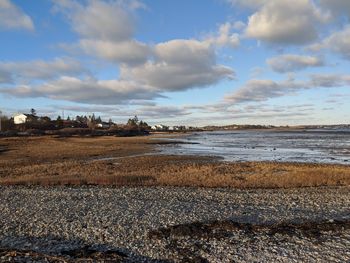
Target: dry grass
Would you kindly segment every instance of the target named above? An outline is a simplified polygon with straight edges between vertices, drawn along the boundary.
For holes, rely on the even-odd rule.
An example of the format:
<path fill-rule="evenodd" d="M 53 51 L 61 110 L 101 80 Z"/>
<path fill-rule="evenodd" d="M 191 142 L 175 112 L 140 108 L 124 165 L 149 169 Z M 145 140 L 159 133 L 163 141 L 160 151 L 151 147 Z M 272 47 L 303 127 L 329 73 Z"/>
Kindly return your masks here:
<path fill-rule="evenodd" d="M 144 153 L 149 152 L 152 148 L 148 143 L 150 138 L 144 137 L 81 137 L 59 138 L 47 136 L 42 136 L 40 137 L 22 137 L 0 138 L 0 147 L 9 150 L 4 154 L 0 155 L 0 166 L 11 163 L 28 164 L 39 163 L 63 160 L 85 160 L 89 158 L 109 156 L 124 156 Z"/>
<path fill-rule="evenodd" d="M 260 188 L 281 188 L 319 186 L 350 186 L 350 166 L 340 165 L 328 165 L 306 164 L 259 162 L 233 163 L 220 162 L 214 159 L 183 156 L 153 156 L 131 157 L 105 161 L 92 161 L 97 156 L 108 156 L 121 157 L 149 152 L 152 150 L 152 142 L 146 137 L 130 138 L 117 138 L 113 137 L 93 138 L 80 138 L 58 139 L 47 137 L 41 138 L 12 139 L 0 140 L 0 144 L 10 150 L 0 153 L 0 184 L 7 185 L 15 184 L 68 185 L 94 184 L 101 185 L 157 185 L 180 186 L 215 187 Z"/>

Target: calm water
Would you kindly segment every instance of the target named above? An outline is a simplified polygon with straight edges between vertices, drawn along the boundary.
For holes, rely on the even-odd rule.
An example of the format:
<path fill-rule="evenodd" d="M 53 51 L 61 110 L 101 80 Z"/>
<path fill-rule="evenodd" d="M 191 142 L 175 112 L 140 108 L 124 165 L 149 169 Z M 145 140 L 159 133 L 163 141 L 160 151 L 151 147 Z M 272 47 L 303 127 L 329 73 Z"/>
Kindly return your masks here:
<path fill-rule="evenodd" d="M 309 131 L 287 132 L 265 131 L 237 131 L 203 132 L 193 134 L 181 140 L 189 144 L 169 145 L 162 147 L 162 152 L 168 154 L 180 154 L 214 156 L 219 156 L 228 161 L 270 161 L 293 162 L 341 163 L 350 165 L 350 130 L 330 130 L 326 131 L 310 130 Z"/>

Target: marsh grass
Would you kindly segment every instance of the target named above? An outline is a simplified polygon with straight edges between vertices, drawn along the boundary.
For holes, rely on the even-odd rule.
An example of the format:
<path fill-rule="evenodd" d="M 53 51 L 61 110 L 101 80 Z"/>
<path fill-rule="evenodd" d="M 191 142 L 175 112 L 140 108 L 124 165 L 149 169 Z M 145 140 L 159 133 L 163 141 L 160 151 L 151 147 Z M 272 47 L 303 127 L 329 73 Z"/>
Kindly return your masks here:
<path fill-rule="evenodd" d="M 145 156 L 139 157 L 123 158 L 116 163 L 105 161 L 84 162 L 80 161 L 68 161 L 12 167 L 6 170 L 2 169 L 0 184 L 9 185 L 15 184 L 34 185 L 104 185 L 127 186 L 150 186 L 156 185 L 169 186 L 214 187 L 257 188 L 281 188 L 323 186 L 345 186 L 350 185 L 350 167 L 339 165 L 328 165 L 258 162 L 233 163 L 213 161 L 209 158 L 200 158 L 185 156 Z"/>
<path fill-rule="evenodd" d="M 0 155 L 0 185 L 88 185 L 123 186 L 152 186 L 156 185 L 165 186 L 214 187 L 259 188 L 282 188 L 328 186 L 350 186 L 350 166 L 343 165 L 309 164 L 264 162 L 238 162 L 234 163 L 222 162 L 217 159 L 208 157 L 151 155 L 134 157 L 125 157 L 129 155 L 137 155 L 152 152 L 154 141 L 144 137 L 124 138 L 107 137 L 95 138 L 75 138 L 61 139 L 50 137 L 40 137 L 36 138 L 16 138 L 2 139 L 0 144 L 8 150 Z M 98 161 L 97 158 L 110 156 L 121 159 L 106 161 Z"/>

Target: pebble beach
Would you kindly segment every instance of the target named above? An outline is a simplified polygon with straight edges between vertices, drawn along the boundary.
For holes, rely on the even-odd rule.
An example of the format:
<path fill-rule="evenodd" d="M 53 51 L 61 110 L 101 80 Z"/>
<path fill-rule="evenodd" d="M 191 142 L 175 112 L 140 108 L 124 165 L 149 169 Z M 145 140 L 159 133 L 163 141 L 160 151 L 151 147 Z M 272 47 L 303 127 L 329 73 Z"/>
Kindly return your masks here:
<path fill-rule="evenodd" d="M 303 262 L 350 262 L 350 188 L 342 187 L 283 189 L 258 189 L 244 190 L 224 188 L 140 187 L 127 187 L 115 188 L 88 186 L 74 187 L 40 187 L 9 186 L 0 188 L 0 261 L 21 262 L 74 262 L 79 259 L 88 258 L 97 262 L 108 262 L 106 255 L 114 256 L 113 262 Z"/>

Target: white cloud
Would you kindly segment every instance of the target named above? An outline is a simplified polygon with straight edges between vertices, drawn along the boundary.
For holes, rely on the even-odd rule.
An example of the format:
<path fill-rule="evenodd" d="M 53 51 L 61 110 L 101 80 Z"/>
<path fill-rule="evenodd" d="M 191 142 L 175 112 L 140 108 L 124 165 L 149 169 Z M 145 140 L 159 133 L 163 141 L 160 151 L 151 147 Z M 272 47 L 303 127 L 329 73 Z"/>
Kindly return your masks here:
<path fill-rule="evenodd" d="M 325 48 L 329 49 L 334 52 L 337 53 L 346 59 L 350 60 L 350 26 L 348 25 L 342 30 L 334 33 L 324 40 L 319 44 L 318 44 L 311 46 L 311 49 L 315 50 L 319 50 L 323 48 Z"/>
<path fill-rule="evenodd" d="M 97 80 L 93 79 L 81 80 L 77 78 L 64 76 L 57 80 L 51 81 L 41 85 L 31 86 L 24 85 L 11 88 L 6 88 L 0 89 L 0 92 L 12 95 L 18 97 L 44 97 L 57 100 L 63 100 L 83 103 L 100 104 L 112 104 L 114 105 L 126 103 L 131 100 L 149 100 L 158 97 L 162 97 L 158 93 L 136 83 L 130 81 L 114 80 Z"/>
<path fill-rule="evenodd" d="M 334 74 L 312 74 L 309 80 L 301 81 L 296 81 L 292 78 L 289 78 L 283 81 L 263 80 L 258 80 L 254 79 L 249 81 L 244 85 L 237 90 L 232 93 L 225 96 L 224 101 L 231 104 L 236 104 L 248 102 L 261 102 L 266 101 L 272 98 L 280 97 L 288 95 L 295 94 L 300 90 L 316 88 L 331 88 L 342 87 L 350 85 L 350 75 Z"/>
<path fill-rule="evenodd" d="M 0 30 L 17 29 L 34 30 L 34 24 L 31 18 L 16 6 L 9 0 L 1 0 L 0 3 Z"/>
<path fill-rule="evenodd" d="M 221 25 L 220 26 L 217 34 L 213 36 L 208 37 L 205 41 L 210 44 L 212 45 L 223 46 L 228 46 L 234 48 L 238 47 L 240 45 L 240 41 L 239 34 L 230 32 L 232 31 L 232 30 L 242 26 L 243 25 L 239 23 L 237 24 L 232 24 L 228 22 Z"/>
<path fill-rule="evenodd" d="M 192 40 L 173 40 L 171 41 L 157 44 L 154 50 L 155 58 L 146 63 L 135 67 L 129 67 L 127 66 L 121 67 L 121 78 L 133 80 L 147 86 L 151 86 L 158 90 L 167 91 L 177 91 L 184 90 L 195 87 L 205 86 L 217 83 L 219 81 L 226 78 L 233 78 L 234 74 L 233 70 L 227 67 L 221 65 L 217 65 L 214 51 L 208 43 Z"/>
<path fill-rule="evenodd" d="M 89 55 L 94 56 L 114 62 L 118 62 L 131 64 L 137 64 L 145 62 L 149 56 L 150 50 L 148 46 L 133 39 L 135 28 L 132 12 L 128 9 L 133 9 L 141 7 L 140 3 L 137 1 L 126 2 L 122 1 L 91 1 L 85 6 L 76 1 L 70 1 L 64 0 L 56 3 L 55 10 L 62 12 L 68 17 L 72 25 L 73 30 L 78 33 L 81 38 L 78 44 L 79 48 Z"/>
<path fill-rule="evenodd" d="M 312 56 L 306 56 L 290 54 L 287 54 L 275 57 L 274 57 L 267 60 L 268 65 L 275 71 L 280 73 L 291 72 L 292 72 L 304 69 L 308 67 L 316 67 L 323 66 L 324 64 L 323 60 L 321 58 Z"/>
<path fill-rule="evenodd" d="M 36 60 L 24 62 L 0 62 L 0 72 L 6 73 L 11 78 L 7 78 L 7 83 L 12 82 L 11 79 L 16 79 L 29 81 L 39 79 L 50 79 L 58 77 L 62 75 L 74 75 L 86 72 L 81 63 L 76 60 L 68 58 L 57 58 L 51 61 Z"/>
<path fill-rule="evenodd" d="M 348 0 L 320 0 L 320 3 L 321 7 L 326 8 L 326 9 L 331 11 L 335 17 L 339 15 L 340 14 L 344 14 L 350 17 L 350 1 Z"/>
<path fill-rule="evenodd" d="M 233 78 L 234 74 L 233 70 L 224 66 L 216 64 L 215 53 L 211 46 L 207 43 L 194 40 L 175 40 L 158 44 L 154 48 L 154 57 L 146 63 L 132 66 L 125 64 L 121 66 L 120 80 L 107 80 L 101 81 L 93 79 L 82 80 L 74 77 L 62 77 L 58 79 L 41 85 L 31 86 L 16 86 L 12 88 L 6 88 L 0 89 L 0 92 L 19 97 L 41 97 L 85 103 L 102 104 L 121 104 L 133 101 L 142 100 L 151 100 L 158 97 L 162 97 L 161 93 L 168 91 L 181 91 L 196 87 L 200 87 L 214 84 L 223 79 L 228 78 Z M 23 69 L 34 63 L 28 63 L 23 65 L 13 65 L 12 68 L 21 68 L 21 71 L 28 77 L 51 77 L 51 71 L 56 73 L 52 64 L 44 64 L 33 67 L 34 71 L 27 72 Z M 68 70 L 65 66 L 63 70 Z M 46 67 L 48 71 L 44 71 Z"/>
<path fill-rule="evenodd" d="M 73 28 L 83 36 L 76 45 L 83 49 L 85 53 L 116 63 L 120 66 L 119 80 L 98 81 L 93 79 L 83 80 L 76 77 L 67 77 L 67 75 L 74 76 L 78 75 L 81 69 L 77 63 L 62 61 L 46 62 L 40 61 L 17 63 L 6 63 L 2 66 L 18 80 L 22 78 L 57 79 L 41 85 L 33 85 L 21 86 L 14 84 L 12 88 L 2 88 L 0 92 L 20 97 L 41 97 L 85 103 L 104 104 L 117 104 L 129 102 L 136 100 L 150 100 L 161 96 L 160 94 L 166 92 L 183 91 L 188 89 L 212 85 L 224 79 L 233 79 L 236 73 L 230 68 L 216 63 L 215 45 L 204 41 L 179 39 L 157 44 L 150 46 L 130 38 L 124 39 L 124 34 L 119 34 L 119 29 L 114 32 L 114 37 L 109 38 L 104 35 L 110 30 L 113 35 L 113 30 L 110 24 L 100 32 L 93 26 L 90 34 L 85 33 L 85 29 L 76 28 L 73 21 Z M 116 2 L 102 2 L 98 4 L 93 1 L 88 2 L 89 6 L 85 7 L 76 2 L 61 0 L 59 5 L 60 11 L 69 12 L 68 16 L 72 15 L 72 21 L 76 19 L 75 14 L 78 13 L 83 17 L 88 14 L 96 15 L 97 10 L 102 13 L 98 15 L 104 16 L 106 4 L 115 7 Z M 107 13 L 106 20 L 97 19 L 98 23 L 112 23 L 116 23 Z M 220 43 L 227 42 L 226 38 L 220 38 Z M 102 7 L 91 8 L 101 3 Z M 228 33 L 223 28 L 222 34 Z M 65 76 L 58 79 L 59 76 Z"/>
<path fill-rule="evenodd" d="M 338 74 L 312 74 L 311 77 L 310 86 L 317 87 L 329 87 L 327 88 L 338 87 L 346 86 L 350 85 L 350 75 Z"/>
<path fill-rule="evenodd" d="M 323 22 L 328 18 L 326 15 L 321 13 L 319 9 L 315 6 L 311 0 L 297 0 L 291 1 L 271 0 L 269 1 L 261 1 L 264 3 L 259 10 L 251 16 L 249 18 L 248 25 L 246 29 L 246 36 L 271 43 L 288 44 L 304 44 L 314 40 L 318 37 L 317 27 L 318 23 Z"/>
<path fill-rule="evenodd" d="M 236 103 L 248 102 L 255 101 L 259 102 L 267 100 L 271 98 L 280 97 L 285 95 L 294 91 L 306 87 L 301 83 L 295 83 L 293 79 L 289 79 L 281 82 L 276 82 L 272 80 L 252 80 L 248 81 L 245 85 L 237 90 L 231 94 L 225 96 L 225 101 L 235 104 Z"/>
<path fill-rule="evenodd" d="M 241 30 L 245 28 L 246 26 L 247 25 L 243 22 L 241 21 L 237 21 L 232 24 L 232 28 L 236 30 Z"/>
<path fill-rule="evenodd" d="M 147 45 L 134 40 L 131 40 L 119 42 L 85 39 L 80 40 L 80 46 L 86 54 L 99 57 L 113 62 L 117 62 L 126 63 L 131 65 L 145 63 L 147 59 L 150 55 L 152 49 Z"/>
<path fill-rule="evenodd" d="M 77 32 L 82 38 L 116 41 L 122 41 L 129 40 L 134 35 L 134 24 L 130 13 L 116 1 L 105 2 L 103 1 L 89 1 L 87 6 L 82 5 L 76 1 L 68 1 L 64 0 L 64 1 L 55 2 L 55 9 L 65 13 L 70 20 L 71 21 L 73 30 Z"/>

